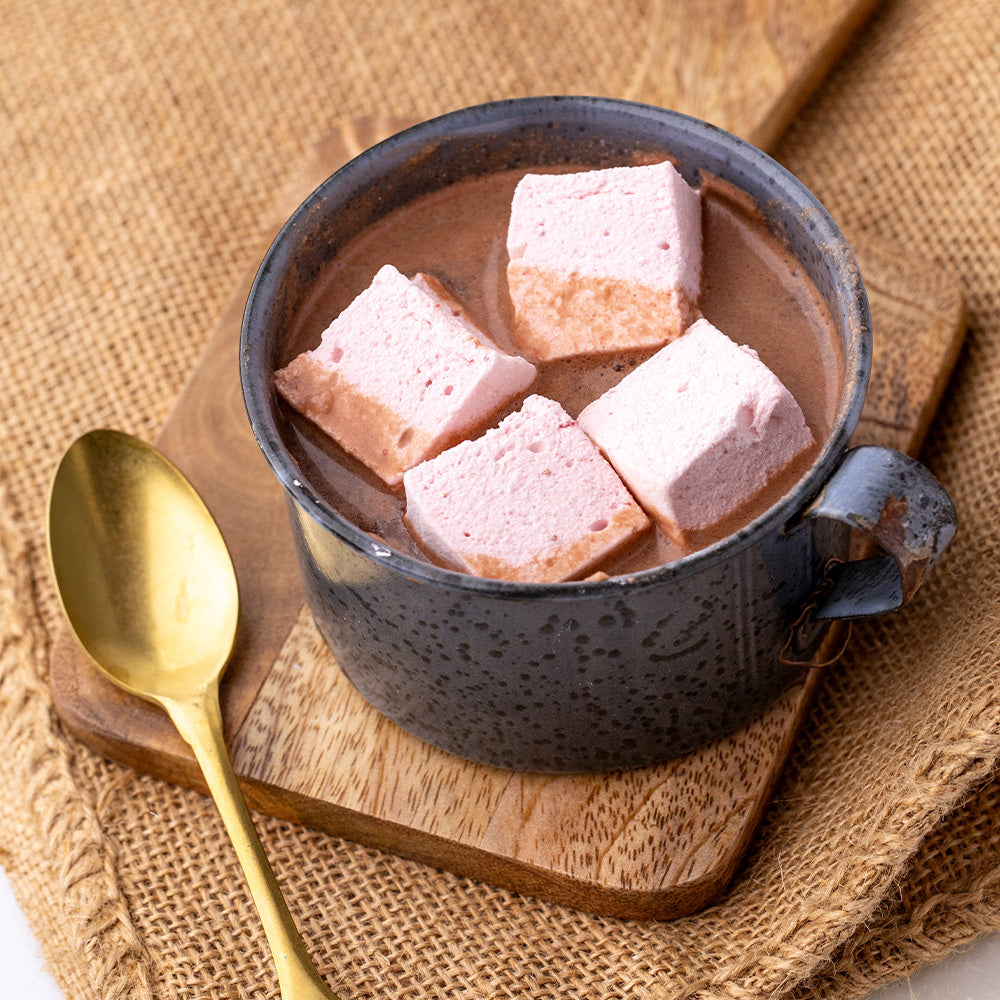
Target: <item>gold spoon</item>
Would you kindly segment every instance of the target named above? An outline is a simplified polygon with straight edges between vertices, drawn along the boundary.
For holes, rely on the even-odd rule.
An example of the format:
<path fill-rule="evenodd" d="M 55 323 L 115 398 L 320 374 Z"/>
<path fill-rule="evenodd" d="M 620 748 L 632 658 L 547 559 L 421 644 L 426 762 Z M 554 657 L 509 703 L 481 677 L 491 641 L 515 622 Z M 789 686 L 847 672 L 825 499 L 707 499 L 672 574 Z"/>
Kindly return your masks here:
<path fill-rule="evenodd" d="M 79 641 L 100 671 L 123 689 L 162 706 L 195 754 L 242 866 L 274 958 L 282 997 L 288 1000 L 336 1000 L 308 956 L 257 835 L 225 747 L 217 684 L 231 653 L 236 633 L 239 601 L 235 573 L 225 542 L 205 504 L 180 472 L 155 449 L 120 431 L 98 430 L 84 435 L 71 445 L 55 472 L 49 499 L 48 524 L 49 557 L 63 609 Z"/>

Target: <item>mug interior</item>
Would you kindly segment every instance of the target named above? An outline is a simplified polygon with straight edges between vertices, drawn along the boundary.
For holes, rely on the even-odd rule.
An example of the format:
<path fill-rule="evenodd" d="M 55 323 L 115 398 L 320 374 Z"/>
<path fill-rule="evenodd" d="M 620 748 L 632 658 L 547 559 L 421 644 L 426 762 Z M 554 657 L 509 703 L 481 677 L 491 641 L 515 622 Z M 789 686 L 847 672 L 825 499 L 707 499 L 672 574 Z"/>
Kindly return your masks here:
<path fill-rule="evenodd" d="M 871 363 L 871 333 L 867 299 L 854 257 L 830 215 L 797 179 L 764 153 L 712 125 L 661 108 L 604 98 L 551 97 L 511 100 L 472 107 L 419 124 L 367 150 L 327 179 L 293 214 L 267 252 L 249 294 L 241 335 L 241 374 L 245 403 L 253 430 L 268 463 L 293 499 L 345 543 L 408 575 L 456 587 L 507 593 L 597 590 L 615 585 L 612 580 L 557 584 L 524 584 L 470 577 L 389 551 L 326 504 L 299 470 L 284 441 L 272 375 L 280 362 L 283 335 L 331 259 L 357 234 L 389 212 L 416 197 L 475 174 L 558 163 L 610 166 L 635 162 L 636 154 L 668 155 L 688 182 L 697 186 L 705 173 L 736 185 L 756 201 L 770 228 L 787 243 L 827 304 L 841 342 L 844 365 L 841 396 L 833 427 L 809 470 L 782 500 L 731 536 L 676 561 L 629 577 L 630 586 L 654 585 L 665 577 L 696 570 L 707 561 L 751 543 L 789 519 L 817 492 L 838 461 L 859 418 Z"/>

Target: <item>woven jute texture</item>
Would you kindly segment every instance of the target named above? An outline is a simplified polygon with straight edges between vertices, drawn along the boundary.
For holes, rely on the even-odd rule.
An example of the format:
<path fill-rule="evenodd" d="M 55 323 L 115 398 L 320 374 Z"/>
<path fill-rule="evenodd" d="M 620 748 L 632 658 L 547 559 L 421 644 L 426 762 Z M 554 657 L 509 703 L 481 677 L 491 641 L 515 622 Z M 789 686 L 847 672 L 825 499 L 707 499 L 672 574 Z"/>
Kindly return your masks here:
<path fill-rule="evenodd" d="M 43 520 L 47 482 L 61 449 L 80 431 L 107 424 L 153 440 L 225 302 L 262 252 L 263 227 L 296 159 L 346 118 L 377 113 L 424 117 L 477 101 L 534 93 L 581 92 L 663 101 L 656 72 L 637 76 L 637 53 L 651 54 L 671 25 L 670 4 L 549 0 L 545 5 L 419 0 L 364 4 L 315 0 L 176 0 L 2 0 L 0 10 L 0 150 L 2 154 L 0 506 L 0 855 L 60 984 L 73 999 L 277 996 L 277 982 L 231 850 L 210 801 L 108 762 L 66 737 L 53 710 L 45 673 L 59 618 L 45 563 Z M 922 457 L 949 488 L 960 510 L 961 532 L 942 566 L 906 613 L 858 627 L 846 660 L 828 674 L 747 860 L 724 900 L 698 915 L 666 923 L 605 920 L 515 895 L 263 816 L 257 822 L 296 919 L 328 980 L 347 997 L 449 998 L 854 997 L 1000 925 L 1000 702 L 996 669 L 1000 648 L 1000 456 L 1000 15 L 994 0 L 886 2 L 788 131 L 777 153 L 826 203 L 848 234 L 870 235 L 956 269 L 971 313 L 968 341 Z"/>

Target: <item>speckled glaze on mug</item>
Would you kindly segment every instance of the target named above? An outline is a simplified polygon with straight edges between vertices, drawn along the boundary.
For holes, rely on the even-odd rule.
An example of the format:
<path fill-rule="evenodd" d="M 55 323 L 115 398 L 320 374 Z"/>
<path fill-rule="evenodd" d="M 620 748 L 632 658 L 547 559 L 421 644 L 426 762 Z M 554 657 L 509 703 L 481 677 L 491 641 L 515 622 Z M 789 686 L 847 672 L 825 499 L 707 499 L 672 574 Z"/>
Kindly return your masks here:
<path fill-rule="evenodd" d="M 663 109 L 603 98 L 549 97 L 496 102 L 459 111 L 416 126 L 368 150 L 330 177 L 300 207 L 273 241 L 250 291 L 241 336 L 241 378 L 250 423 L 265 456 L 284 488 L 312 616 L 343 670 L 368 701 L 401 726 L 435 746 L 479 762 L 517 769 L 561 772 L 610 770 L 658 763 L 731 732 L 757 714 L 798 676 L 830 619 L 891 612 L 910 597 L 955 532 L 955 511 L 946 493 L 921 464 L 883 448 L 847 449 L 862 407 L 871 363 L 872 337 L 866 295 L 853 256 L 829 215 L 798 181 L 764 153 L 713 126 Z M 327 507 L 297 466 L 280 434 L 279 404 L 272 379 L 284 330 L 328 261 L 347 240 L 392 208 L 472 173 L 559 161 L 606 164 L 619 150 L 624 163 L 635 150 L 667 152 L 690 183 L 704 171 L 734 183 L 752 196 L 798 258 L 829 306 L 844 349 L 844 389 L 832 431 L 810 469 L 790 492 L 763 515 L 717 544 L 663 567 L 601 581 L 549 584 L 510 583 L 462 575 L 396 553 Z M 849 562 L 845 524 L 866 532 L 883 546 L 883 557 Z M 815 606 L 807 632 L 795 626 L 806 605 Z"/>

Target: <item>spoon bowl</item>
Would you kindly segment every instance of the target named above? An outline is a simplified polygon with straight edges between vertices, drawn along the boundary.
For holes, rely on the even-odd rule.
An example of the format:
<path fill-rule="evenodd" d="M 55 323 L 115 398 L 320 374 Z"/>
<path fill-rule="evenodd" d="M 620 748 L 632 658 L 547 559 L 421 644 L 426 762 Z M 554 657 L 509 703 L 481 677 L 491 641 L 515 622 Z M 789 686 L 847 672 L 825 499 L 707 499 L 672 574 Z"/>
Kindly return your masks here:
<path fill-rule="evenodd" d="M 180 473 L 152 448 L 121 432 L 101 430 L 85 434 L 70 447 L 56 471 L 49 500 L 49 541 L 53 570 L 64 609 L 77 638 L 101 670 L 127 691 L 153 701 L 191 697 L 221 677 L 232 650 L 237 628 L 239 599 L 235 573 L 226 545 L 205 505 Z"/>
<path fill-rule="evenodd" d="M 226 543 L 206 506 L 185 477 L 157 450 L 126 433 L 103 429 L 86 433 L 70 446 L 57 468 L 50 491 L 47 528 L 49 558 L 60 601 L 73 631 L 96 668 L 119 687 L 163 707 L 195 754 L 243 868 L 275 962 L 282 997 L 288 1000 L 336 1000 L 307 954 L 254 827 L 224 743 L 217 684 L 233 650 L 239 615 L 238 583 Z"/>

